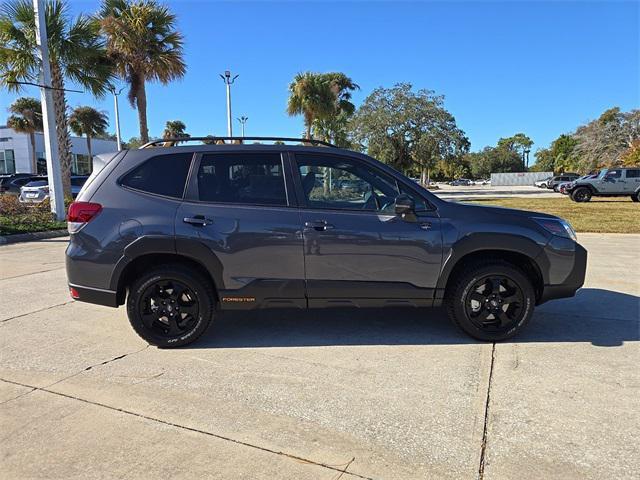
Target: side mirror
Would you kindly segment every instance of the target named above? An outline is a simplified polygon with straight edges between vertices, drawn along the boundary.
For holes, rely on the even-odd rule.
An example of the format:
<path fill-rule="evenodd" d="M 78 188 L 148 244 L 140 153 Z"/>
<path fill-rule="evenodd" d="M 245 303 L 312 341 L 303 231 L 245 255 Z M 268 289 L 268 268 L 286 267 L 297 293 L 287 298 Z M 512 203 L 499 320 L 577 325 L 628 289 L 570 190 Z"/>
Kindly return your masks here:
<path fill-rule="evenodd" d="M 399 216 L 404 220 L 411 221 L 416 221 L 415 208 L 415 202 L 413 198 L 406 194 L 401 194 L 396 197 L 395 202 L 395 214 Z"/>

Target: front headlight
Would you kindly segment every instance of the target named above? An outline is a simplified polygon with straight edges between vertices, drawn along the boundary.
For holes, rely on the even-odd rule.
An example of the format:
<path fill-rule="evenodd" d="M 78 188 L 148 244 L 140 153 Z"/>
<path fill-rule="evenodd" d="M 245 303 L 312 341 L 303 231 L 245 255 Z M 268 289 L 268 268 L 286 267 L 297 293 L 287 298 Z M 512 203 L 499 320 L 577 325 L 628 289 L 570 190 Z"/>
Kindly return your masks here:
<path fill-rule="evenodd" d="M 577 237 L 575 232 L 571 226 L 566 220 L 559 218 L 555 219 L 551 218 L 533 217 L 535 218 L 531 218 L 552 234 L 563 237 L 573 239 L 571 240 L 577 241 Z"/>

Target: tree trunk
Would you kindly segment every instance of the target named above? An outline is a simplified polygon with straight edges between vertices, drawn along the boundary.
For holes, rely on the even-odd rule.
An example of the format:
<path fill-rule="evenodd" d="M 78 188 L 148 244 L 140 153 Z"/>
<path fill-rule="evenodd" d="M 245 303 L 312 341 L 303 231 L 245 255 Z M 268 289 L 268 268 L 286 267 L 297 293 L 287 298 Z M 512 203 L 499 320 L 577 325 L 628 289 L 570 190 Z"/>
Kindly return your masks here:
<path fill-rule="evenodd" d="M 31 167 L 32 173 L 37 175 L 38 174 L 37 167 L 37 158 L 36 151 L 35 136 L 34 132 L 30 132 L 29 134 L 31 146 Z"/>
<path fill-rule="evenodd" d="M 149 142 L 149 134 L 147 122 L 147 105 L 145 83 L 143 79 L 140 83 L 136 97 L 136 104 L 138 112 L 139 122 L 140 137 L 143 144 Z"/>
<path fill-rule="evenodd" d="M 64 194 L 65 198 L 72 196 L 71 189 L 70 179 L 71 173 L 71 155 L 70 148 L 71 144 L 69 136 L 67 118 L 65 93 L 64 92 L 64 81 L 60 67 L 55 61 L 50 61 L 52 87 L 55 87 L 52 91 L 56 128 L 56 134 L 58 142 L 58 153 Z"/>
<path fill-rule="evenodd" d="M 88 151 L 88 155 L 90 164 L 92 164 L 92 158 L 91 139 L 90 135 L 87 134 L 86 137 L 87 147 Z"/>
<path fill-rule="evenodd" d="M 426 180 L 427 176 L 426 173 L 426 169 L 424 165 L 422 165 L 421 168 L 421 175 L 420 182 L 424 187 Z"/>

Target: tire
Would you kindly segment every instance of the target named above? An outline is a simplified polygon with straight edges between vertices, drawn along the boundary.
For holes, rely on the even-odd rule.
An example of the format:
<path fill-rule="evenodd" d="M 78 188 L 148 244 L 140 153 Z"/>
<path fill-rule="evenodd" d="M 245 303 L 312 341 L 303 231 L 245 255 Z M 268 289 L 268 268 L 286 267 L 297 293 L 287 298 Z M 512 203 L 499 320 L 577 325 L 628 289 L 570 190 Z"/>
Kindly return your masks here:
<path fill-rule="evenodd" d="M 589 188 L 585 187 L 578 187 L 572 191 L 571 196 L 572 200 L 581 203 L 590 201 L 592 194 Z"/>
<path fill-rule="evenodd" d="M 138 335 L 150 344 L 162 348 L 173 348 L 187 345 L 195 341 L 206 331 L 214 314 L 215 296 L 211 282 L 195 271 L 178 264 L 164 264 L 145 273 L 134 281 L 130 287 L 127 302 L 127 313 L 131 325 Z"/>
<path fill-rule="evenodd" d="M 533 313 L 535 302 L 535 292 L 531 281 L 522 270 L 507 262 L 496 259 L 472 264 L 456 275 L 447 291 L 445 305 L 450 320 L 465 333 L 478 340 L 494 342 L 508 339 L 519 333 L 529 322 Z M 513 299 L 508 304 L 506 299 Z M 498 287 L 496 292 L 496 279 Z"/>
<path fill-rule="evenodd" d="M 555 185 L 553 188 L 554 192 L 559 193 L 559 185 Z"/>
<path fill-rule="evenodd" d="M 631 195 L 631 200 L 634 202 L 640 202 L 640 190 Z"/>

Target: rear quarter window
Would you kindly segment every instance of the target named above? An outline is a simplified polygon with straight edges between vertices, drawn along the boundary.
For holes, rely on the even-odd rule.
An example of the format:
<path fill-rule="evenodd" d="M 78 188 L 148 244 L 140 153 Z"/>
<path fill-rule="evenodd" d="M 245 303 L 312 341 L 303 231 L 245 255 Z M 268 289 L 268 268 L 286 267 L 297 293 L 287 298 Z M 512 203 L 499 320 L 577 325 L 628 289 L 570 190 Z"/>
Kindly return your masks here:
<path fill-rule="evenodd" d="M 626 178 L 640 178 L 640 169 L 631 169 L 626 171 Z"/>
<path fill-rule="evenodd" d="M 193 153 L 177 153 L 175 154 L 160 155 L 149 159 L 125 175 L 121 182 L 123 186 L 144 192 L 176 198 L 182 198 Z"/>

